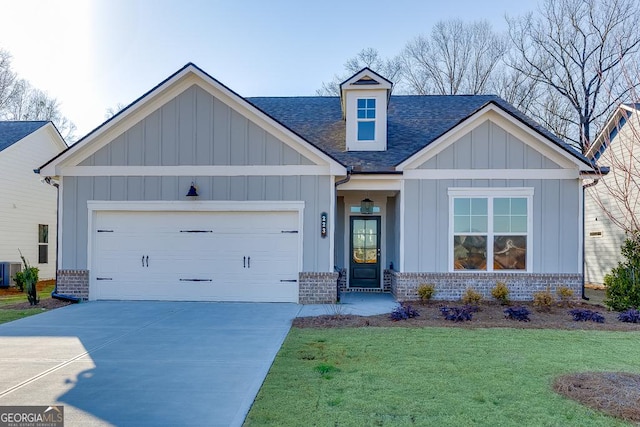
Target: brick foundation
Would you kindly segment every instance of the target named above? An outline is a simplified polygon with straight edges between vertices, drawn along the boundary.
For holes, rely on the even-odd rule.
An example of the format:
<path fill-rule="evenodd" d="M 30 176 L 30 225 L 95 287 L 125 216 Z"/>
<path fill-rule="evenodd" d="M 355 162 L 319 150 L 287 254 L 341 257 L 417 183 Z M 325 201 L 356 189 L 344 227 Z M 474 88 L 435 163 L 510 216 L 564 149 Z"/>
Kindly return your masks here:
<path fill-rule="evenodd" d="M 556 291 L 561 285 L 574 290 L 573 299 L 580 299 L 582 287 L 582 274 L 576 274 L 496 273 L 402 273 L 391 271 L 391 292 L 398 301 L 418 300 L 417 289 L 421 284 L 433 284 L 435 288 L 434 300 L 459 300 L 465 291 L 469 287 L 482 294 L 485 299 L 492 300 L 491 291 L 498 281 L 505 283 L 509 289 L 509 299 L 516 301 L 533 300 L 533 293 L 549 289 L 553 296 L 557 296 Z"/>
<path fill-rule="evenodd" d="M 57 293 L 67 295 L 78 297 L 84 300 L 88 300 L 89 296 L 89 270 L 58 270 L 57 275 Z"/>
<path fill-rule="evenodd" d="M 301 272 L 299 275 L 299 304 L 333 304 L 337 302 L 338 288 L 338 272 Z"/>

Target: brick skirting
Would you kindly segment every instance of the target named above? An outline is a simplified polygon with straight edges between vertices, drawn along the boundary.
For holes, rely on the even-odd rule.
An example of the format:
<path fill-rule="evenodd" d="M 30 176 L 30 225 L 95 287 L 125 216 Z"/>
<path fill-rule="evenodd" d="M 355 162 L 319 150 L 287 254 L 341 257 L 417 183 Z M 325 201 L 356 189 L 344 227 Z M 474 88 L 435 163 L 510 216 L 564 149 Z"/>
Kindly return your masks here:
<path fill-rule="evenodd" d="M 574 299 L 580 298 L 582 289 L 582 274 L 572 274 L 502 273 L 403 273 L 391 271 L 391 292 L 398 301 L 418 300 L 417 289 L 421 284 L 431 284 L 435 286 L 434 300 L 459 300 L 467 288 L 471 288 L 482 294 L 484 298 L 491 300 L 491 291 L 498 281 L 505 283 L 510 291 L 509 298 L 515 301 L 533 300 L 533 293 L 546 290 L 548 288 L 555 298 L 556 290 L 561 286 L 568 287 L 574 291 Z"/>
<path fill-rule="evenodd" d="M 299 304 L 333 304 L 337 302 L 338 278 L 338 272 L 301 272 L 299 275 Z"/>
<path fill-rule="evenodd" d="M 58 270 L 57 275 L 57 293 L 67 295 L 79 297 L 83 300 L 88 300 L 89 294 L 89 270 Z"/>

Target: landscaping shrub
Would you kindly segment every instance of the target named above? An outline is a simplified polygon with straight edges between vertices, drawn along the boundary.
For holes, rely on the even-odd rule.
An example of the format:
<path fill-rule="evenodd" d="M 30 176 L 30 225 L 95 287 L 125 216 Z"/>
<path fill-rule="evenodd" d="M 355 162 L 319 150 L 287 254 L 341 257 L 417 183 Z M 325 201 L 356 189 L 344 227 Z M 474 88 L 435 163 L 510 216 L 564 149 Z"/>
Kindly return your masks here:
<path fill-rule="evenodd" d="M 418 311 L 413 308 L 409 305 L 404 306 L 400 304 L 390 313 L 390 319 L 396 321 L 402 320 L 406 320 L 410 318 L 419 317 L 420 315 Z"/>
<path fill-rule="evenodd" d="M 526 322 L 530 321 L 529 315 L 530 313 L 526 307 L 522 306 L 516 307 L 510 307 L 504 310 L 505 317 L 512 320 L 524 321 Z"/>
<path fill-rule="evenodd" d="M 540 291 L 533 293 L 533 305 L 537 310 L 546 312 L 550 311 L 555 299 L 553 297 L 548 287 L 545 291 Z"/>
<path fill-rule="evenodd" d="M 440 308 L 441 313 L 446 320 L 455 321 L 453 322 L 471 321 L 472 319 L 473 313 L 478 311 L 478 307 L 469 305 L 467 305 L 460 307 L 450 307 L 444 306 Z"/>
<path fill-rule="evenodd" d="M 491 291 L 492 297 L 498 301 L 503 305 L 507 305 L 509 302 L 509 290 L 507 286 L 504 282 L 497 282 L 495 287 Z"/>
<path fill-rule="evenodd" d="M 574 294 L 574 290 L 570 288 L 565 286 L 561 286 L 557 288 L 556 293 L 561 301 L 562 305 L 566 306 L 569 305 Z"/>
<path fill-rule="evenodd" d="M 435 288 L 433 284 L 422 284 L 417 288 L 417 293 L 421 301 L 426 302 L 430 300 L 432 300 L 431 299 L 435 293 Z"/>
<path fill-rule="evenodd" d="M 479 304 L 482 300 L 483 298 L 481 294 L 479 293 L 474 289 L 470 287 L 468 288 L 467 288 L 461 299 L 462 302 L 466 305 L 475 305 Z"/>
<path fill-rule="evenodd" d="M 568 312 L 573 316 L 573 321 L 590 321 L 598 323 L 604 323 L 605 319 L 600 313 L 587 309 L 573 309 Z"/>
<path fill-rule="evenodd" d="M 39 302 L 39 298 L 37 292 L 36 286 L 38 281 L 38 275 L 39 269 L 36 267 L 31 267 L 26 259 L 22 254 L 20 250 L 19 252 L 23 263 L 24 269 L 22 275 L 21 280 L 23 280 L 23 285 L 27 292 L 27 298 L 31 306 L 32 305 L 37 305 Z"/>
<path fill-rule="evenodd" d="M 604 283 L 606 287 L 606 297 L 604 303 L 610 308 L 617 311 L 622 311 L 636 307 L 640 307 L 640 232 L 636 232 L 627 238 L 621 248 L 621 253 L 625 259 L 618 263 L 617 267 L 613 268 L 610 274 L 607 274 L 604 279 Z"/>
<path fill-rule="evenodd" d="M 618 315 L 618 319 L 622 322 L 631 323 L 640 323 L 640 310 L 634 309 L 633 308 L 627 310 L 623 312 Z"/>

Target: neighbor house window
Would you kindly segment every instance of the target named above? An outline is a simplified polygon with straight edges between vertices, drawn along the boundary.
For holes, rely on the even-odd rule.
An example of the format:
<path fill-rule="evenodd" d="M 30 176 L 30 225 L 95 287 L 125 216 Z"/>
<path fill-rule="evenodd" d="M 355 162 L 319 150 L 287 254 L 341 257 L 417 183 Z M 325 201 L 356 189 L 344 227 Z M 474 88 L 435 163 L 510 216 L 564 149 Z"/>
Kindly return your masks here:
<path fill-rule="evenodd" d="M 453 270 L 458 271 L 465 270 L 496 271 L 500 270 L 523 271 L 530 269 L 530 229 L 532 190 L 527 189 L 513 190 L 484 190 L 492 195 L 477 195 L 478 190 L 451 189 L 450 193 L 451 201 L 451 217 Z"/>
<path fill-rule="evenodd" d="M 44 264 L 48 263 L 48 225 L 39 224 L 38 229 L 38 264 Z"/>
<path fill-rule="evenodd" d="M 375 141 L 375 130 L 376 108 L 376 99 L 369 98 L 365 99 L 357 99 L 357 141 Z"/>

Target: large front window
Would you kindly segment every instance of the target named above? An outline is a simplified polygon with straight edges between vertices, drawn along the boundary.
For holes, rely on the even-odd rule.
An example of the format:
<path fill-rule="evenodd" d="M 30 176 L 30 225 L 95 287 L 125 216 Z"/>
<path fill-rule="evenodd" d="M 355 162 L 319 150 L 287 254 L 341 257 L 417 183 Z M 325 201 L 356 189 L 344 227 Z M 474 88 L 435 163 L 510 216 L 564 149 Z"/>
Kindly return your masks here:
<path fill-rule="evenodd" d="M 371 98 L 357 99 L 357 141 L 375 141 L 375 130 L 376 108 L 376 99 Z"/>
<path fill-rule="evenodd" d="M 530 268 L 528 260 L 530 240 L 530 226 L 532 191 L 523 188 L 521 196 L 512 190 L 499 191 L 495 189 L 495 194 L 487 196 L 477 194 L 479 191 L 450 191 L 452 202 L 452 213 L 451 218 L 453 271 L 468 270 L 493 271 L 503 270 L 525 271 Z"/>

